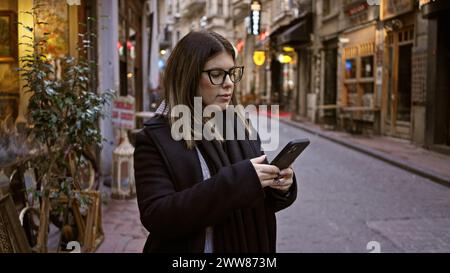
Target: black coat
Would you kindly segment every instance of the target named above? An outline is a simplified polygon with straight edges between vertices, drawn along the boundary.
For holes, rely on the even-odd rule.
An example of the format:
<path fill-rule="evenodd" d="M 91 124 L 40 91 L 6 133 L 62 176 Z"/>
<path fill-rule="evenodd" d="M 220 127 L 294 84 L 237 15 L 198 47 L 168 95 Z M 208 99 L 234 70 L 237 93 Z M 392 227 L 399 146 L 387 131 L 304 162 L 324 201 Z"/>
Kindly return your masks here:
<path fill-rule="evenodd" d="M 230 166 L 223 167 L 207 181 L 203 182 L 202 170 L 196 150 L 189 150 L 183 141 L 176 141 L 172 139 L 167 118 L 157 117 L 150 120 L 145 128 L 136 135 L 136 146 L 134 156 L 134 163 L 138 205 L 142 224 L 150 233 L 144 248 L 144 252 L 153 252 L 200 253 L 204 251 L 206 226 L 214 226 L 214 252 L 275 252 L 276 242 L 276 223 L 275 212 L 287 207 L 293 203 L 297 194 L 296 178 L 287 195 L 270 188 L 262 189 L 257 175 L 249 159 L 262 155 L 260 141 L 251 141 L 252 153 L 247 158 Z M 238 213 L 239 218 L 229 217 L 233 213 Z"/>

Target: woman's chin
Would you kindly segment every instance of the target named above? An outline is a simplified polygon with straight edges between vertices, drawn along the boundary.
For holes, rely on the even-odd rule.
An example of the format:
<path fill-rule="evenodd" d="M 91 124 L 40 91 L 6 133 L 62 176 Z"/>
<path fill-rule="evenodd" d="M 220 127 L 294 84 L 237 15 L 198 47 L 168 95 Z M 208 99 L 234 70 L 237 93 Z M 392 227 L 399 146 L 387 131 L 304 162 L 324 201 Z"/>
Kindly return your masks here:
<path fill-rule="evenodd" d="M 229 102 L 218 102 L 214 103 L 215 106 L 220 107 L 220 108 L 222 111 L 227 109 L 228 105 L 229 107 Z"/>

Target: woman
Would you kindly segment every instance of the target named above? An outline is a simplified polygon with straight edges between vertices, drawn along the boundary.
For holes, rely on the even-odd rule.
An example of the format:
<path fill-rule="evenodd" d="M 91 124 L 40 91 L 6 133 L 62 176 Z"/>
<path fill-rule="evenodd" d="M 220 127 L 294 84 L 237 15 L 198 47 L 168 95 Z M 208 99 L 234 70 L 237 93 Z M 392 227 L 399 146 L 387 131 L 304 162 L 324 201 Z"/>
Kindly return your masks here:
<path fill-rule="evenodd" d="M 178 105 L 186 105 L 194 114 L 194 97 L 202 97 L 203 106 L 216 106 L 225 112 L 229 105 L 237 105 L 233 86 L 242 78 L 243 68 L 235 65 L 236 54 L 232 45 L 224 38 L 215 32 L 190 32 L 177 44 L 169 58 L 164 76 L 165 101 L 159 107 L 156 116 L 146 123 L 146 127 L 136 135 L 136 147 L 134 157 L 136 186 L 141 222 L 150 233 L 143 252 L 176 252 L 213 253 L 275 252 L 276 242 L 276 225 L 275 212 L 285 208 L 292 204 L 296 198 L 297 190 L 294 175 L 292 169 L 280 170 L 274 166 L 268 165 L 259 140 L 250 140 L 250 130 L 247 130 L 245 140 L 226 139 L 202 140 L 193 140 L 186 137 L 181 140 L 175 141 L 171 127 L 178 120 L 169 114 Z M 245 125 L 246 130 L 250 126 L 240 113 L 231 117 Z M 236 125 L 232 128 L 227 128 L 236 133 Z M 197 121 L 206 126 L 205 120 Z M 192 136 L 196 133 L 191 129 Z"/>

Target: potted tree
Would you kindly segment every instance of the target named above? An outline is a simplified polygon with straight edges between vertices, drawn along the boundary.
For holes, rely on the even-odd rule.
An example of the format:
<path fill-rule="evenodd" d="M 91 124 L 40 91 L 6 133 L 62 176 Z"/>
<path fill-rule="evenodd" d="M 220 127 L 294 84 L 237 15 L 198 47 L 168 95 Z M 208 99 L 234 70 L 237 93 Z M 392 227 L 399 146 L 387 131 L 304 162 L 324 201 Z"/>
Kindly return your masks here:
<path fill-rule="evenodd" d="M 36 191 L 36 196 L 41 197 L 40 216 L 40 226 L 38 238 L 37 251 L 46 252 L 47 226 L 50 218 L 62 230 L 61 241 L 82 240 L 79 228 L 81 219 L 79 211 L 75 211 L 74 207 L 82 207 L 90 202 L 86 195 L 79 194 L 86 187 L 92 189 L 92 176 L 88 179 L 83 176 L 83 170 L 94 170 L 96 165 L 95 153 L 91 152 L 97 147 L 101 149 L 102 139 L 97 120 L 104 115 L 104 106 L 110 102 L 114 95 L 112 90 L 107 90 L 98 94 L 94 87 L 89 84 L 95 68 L 95 63 L 86 58 L 86 53 L 95 37 L 94 33 L 79 34 L 82 44 L 79 48 L 79 57 L 65 56 L 59 59 L 60 69 L 58 74 L 53 61 L 46 53 L 47 40 L 49 33 L 43 33 L 43 37 L 34 37 L 34 31 L 47 23 L 38 17 L 39 4 L 38 2 L 28 14 L 34 17 L 33 26 L 24 25 L 19 22 L 30 34 L 23 37 L 30 41 L 24 44 L 29 47 L 28 54 L 20 58 L 21 66 L 20 72 L 26 83 L 24 87 L 27 91 L 32 93 L 28 107 L 28 133 L 31 138 L 40 145 L 41 149 L 33 160 L 33 165 L 39 170 L 37 179 L 39 187 Z"/>

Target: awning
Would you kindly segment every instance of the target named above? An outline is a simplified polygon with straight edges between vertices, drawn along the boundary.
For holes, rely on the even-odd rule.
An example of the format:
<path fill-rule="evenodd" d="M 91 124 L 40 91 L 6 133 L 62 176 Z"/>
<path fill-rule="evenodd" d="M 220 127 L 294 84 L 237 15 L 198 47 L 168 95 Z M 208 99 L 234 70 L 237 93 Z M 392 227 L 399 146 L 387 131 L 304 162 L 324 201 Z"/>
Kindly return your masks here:
<path fill-rule="evenodd" d="M 431 18 L 439 14 L 440 13 L 448 12 L 450 9 L 450 1 L 446 0 L 436 0 L 438 1 L 433 1 L 429 3 L 422 6 L 421 8 L 422 14 L 424 18 Z"/>
<path fill-rule="evenodd" d="M 289 45 L 294 45 L 292 46 L 308 43 L 310 42 L 310 35 L 312 32 L 312 20 L 311 16 L 305 16 L 295 20 L 290 24 L 286 26 L 280 28 L 280 29 L 273 33 L 274 34 L 272 38 L 276 41 L 276 46 Z"/>

